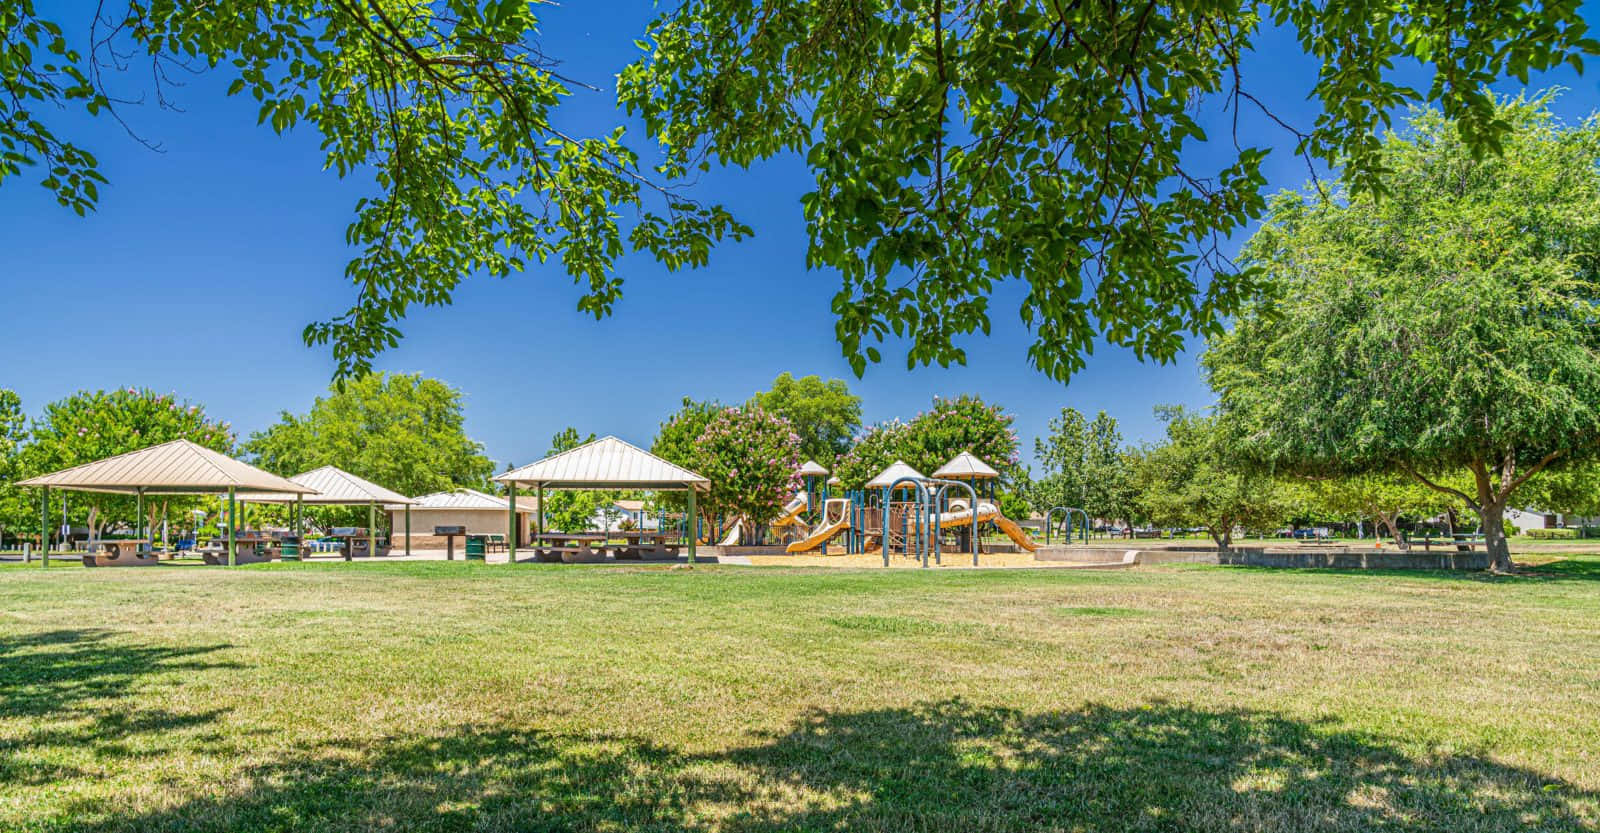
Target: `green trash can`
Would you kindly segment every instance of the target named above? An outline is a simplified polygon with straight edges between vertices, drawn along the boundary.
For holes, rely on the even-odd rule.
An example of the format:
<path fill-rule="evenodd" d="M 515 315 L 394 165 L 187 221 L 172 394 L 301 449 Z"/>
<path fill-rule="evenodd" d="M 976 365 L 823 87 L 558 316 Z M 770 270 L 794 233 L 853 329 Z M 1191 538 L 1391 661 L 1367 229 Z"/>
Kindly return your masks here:
<path fill-rule="evenodd" d="M 281 539 L 279 548 L 281 561 L 295 561 L 300 560 L 300 539 L 294 536 L 285 536 Z"/>
<path fill-rule="evenodd" d="M 483 535 L 472 535 L 467 537 L 466 543 L 465 556 L 466 560 L 485 560 L 486 545 L 487 537 Z"/>

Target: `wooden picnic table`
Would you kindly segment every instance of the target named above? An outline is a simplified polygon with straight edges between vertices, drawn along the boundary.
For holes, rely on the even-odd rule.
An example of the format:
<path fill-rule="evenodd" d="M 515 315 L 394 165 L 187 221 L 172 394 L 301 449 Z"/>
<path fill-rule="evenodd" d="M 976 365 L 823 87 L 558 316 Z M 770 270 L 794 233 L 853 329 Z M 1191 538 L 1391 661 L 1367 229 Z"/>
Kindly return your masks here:
<path fill-rule="evenodd" d="M 615 535 L 624 541 L 624 545 L 613 552 L 616 558 L 629 560 L 649 558 L 677 557 L 677 546 L 667 544 L 667 533 L 659 530 L 631 530 L 620 532 Z"/>

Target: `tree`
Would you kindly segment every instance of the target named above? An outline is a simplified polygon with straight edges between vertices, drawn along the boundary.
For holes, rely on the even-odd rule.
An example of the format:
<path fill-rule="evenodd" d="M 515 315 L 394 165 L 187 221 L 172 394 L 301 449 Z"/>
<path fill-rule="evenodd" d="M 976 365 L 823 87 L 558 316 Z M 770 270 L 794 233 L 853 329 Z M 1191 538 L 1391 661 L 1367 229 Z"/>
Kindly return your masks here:
<path fill-rule="evenodd" d="M 1483 86 L 1506 74 L 1518 77 L 1596 52 L 1576 0 L 1514 4 L 1410 3 L 1360 7 L 1295 0 L 1258 3 L 956 2 L 913 0 L 884 3 L 691 0 L 670 6 L 651 26 L 647 55 L 622 74 L 618 97 L 662 139 L 672 169 L 685 171 L 710 159 L 745 167 L 781 153 L 805 158 L 818 186 L 801 200 L 810 238 L 807 263 L 838 269 L 845 281 L 834 301 L 839 341 L 858 374 L 889 333 L 910 338 L 907 364 L 965 362 L 957 337 L 989 331 L 988 296 L 999 281 L 1020 280 L 1029 288 L 1019 316 L 1037 335 L 1028 358 L 1048 375 L 1062 380 L 1082 366 L 1097 337 L 1167 361 L 1183 349 L 1183 333 L 1216 333 L 1253 283 L 1254 273 L 1228 270 L 1219 242 L 1261 214 L 1266 152 L 1238 130 L 1238 107 L 1253 107 L 1283 125 L 1242 79 L 1239 59 L 1254 48 L 1263 18 L 1296 31 L 1301 47 L 1324 65 L 1314 92 L 1327 110 L 1312 126 L 1290 132 L 1307 162 L 1339 162 L 1362 191 L 1381 187 L 1375 135 L 1395 108 L 1427 99 L 1459 116 L 1463 140 L 1477 151 L 1497 149 L 1506 129 L 1491 113 Z M 1234 135 L 1209 146 L 1201 112 L 1209 104 L 1233 109 Z M 1395 62 L 1417 62 L 1434 83 L 1425 93 L 1397 83 Z M 1202 168 L 1193 160 L 1218 156 L 1218 167 Z"/>
<path fill-rule="evenodd" d="M 1121 435 L 1116 420 L 1101 410 L 1092 422 L 1074 408 L 1063 408 L 1060 415 L 1048 423 L 1049 436 L 1035 439 L 1035 456 L 1040 460 L 1044 474 L 1032 484 L 1031 494 L 1034 512 L 1046 513 L 1054 507 L 1067 506 L 1084 509 L 1091 517 L 1125 521 L 1128 517 L 1129 472 L 1123 452 Z"/>
<path fill-rule="evenodd" d="M 1241 463 L 1232 452 L 1235 439 L 1216 418 L 1196 415 L 1180 407 L 1161 407 L 1156 412 L 1167 424 L 1165 442 L 1144 449 L 1132 473 L 1140 507 L 1151 522 L 1165 526 L 1204 527 L 1220 549 L 1230 549 L 1235 528 L 1264 529 L 1280 523 L 1288 512 L 1283 497 L 1271 476 Z"/>
<path fill-rule="evenodd" d="M 749 403 L 788 419 L 800 439 L 802 456 L 832 467 L 839 456 L 848 451 L 855 433 L 861 428 L 862 407 L 860 397 L 850 393 L 846 381 L 838 379 L 823 380 L 815 375 L 795 379 L 787 371 L 775 378 L 771 390 L 756 393 Z"/>
<path fill-rule="evenodd" d="M 614 503 L 618 495 L 616 491 L 586 490 L 546 490 L 544 494 L 545 503 L 542 513 L 546 528 L 566 532 L 577 532 L 594 528 L 597 511 Z M 596 440 L 596 435 L 591 433 L 584 439 L 574 427 L 568 427 L 552 437 L 547 456 L 567 451 Z"/>
<path fill-rule="evenodd" d="M 305 416 L 282 412 L 278 423 L 252 435 L 244 447 L 263 468 L 287 477 L 330 464 L 390 489 L 412 496 L 462 487 L 485 489 L 494 464 L 483 454 L 483 446 L 465 435 L 461 393 L 440 381 L 413 374 L 375 373 L 349 382 L 315 401 Z"/>
<path fill-rule="evenodd" d="M 689 467 L 709 479 L 712 486 L 704 498 L 705 517 L 743 518 L 746 532 L 753 532 L 777 518 L 786 502 L 801 488 L 800 465 L 800 440 L 787 419 L 754 406 L 724 409 L 713 416 L 698 439 L 689 459 Z"/>
<path fill-rule="evenodd" d="M 554 257 L 585 290 L 578 307 L 604 317 L 622 292 L 616 258 L 640 249 L 672 268 L 702 264 L 717 241 L 750 232 L 722 208 L 689 199 L 680 188 L 713 162 L 743 166 L 786 152 L 808 160 L 819 188 L 801 200 L 811 237 L 807 263 L 840 270 L 846 283 L 835 300 L 838 338 L 858 374 L 888 332 L 910 336 L 909 363 L 965 361 L 956 338 L 989 329 L 988 296 L 998 281 L 1020 279 L 1030 288 L 1019 315 L 1038 334 L 1029 358 L 1056 379 L 1081 366 L 1097 335 L 1159 360 L 1175 357 L 1186 333 L 1214 332 L 1250 284 L 1248 273 L 1190 274 L 1217 261 L 1215 242 L 1261 214 L 1264 150 L 1234 134 L 1229 152 L 1205 145 L 1202 109 L 1266 107 L 1241 78 L 1239 57 L 1256 47 L 1263 19 L 1292 30 L 1323 67 L 1314 91 L 1326 112 L 1292 136 L 1308 161 L 1345 162 L 1362 188 L 1377 187 L 1376 131 L 1405 103 L 1435 101 L 1461 120 L 1463 139 L 1476 150 L 1496 150 L 1505 130 L 1486 104 L 1486 85 L 1597 54 L 1576 0 L 1460 4 L 1439 0 L 1360 7 L 1298 0 L 1128 5 L 1108 1 L 997 3 L 699 0 L 677 4 L 650 27 L 647 57 L 621 74 L 617 96 L 665 146 L 665 164 L 646 173 L 622 129 L 584 137 L 561 130 L 557 102 L 584 84 L 564 76 L 539 44 L 538 4 L 482 0 L 417 3 L 389 0 L 124 1 L 92 12 L 88 54 L 70 47 L 61 22 L 39 15 L 32 0 L 0 6 L 0 183 L 33 166 L 58 201 L 81 214 L 95 206 L 103 177 L 91 152 L 60 133 L 68 104 L 124 121 L 136 79 L 151 78 L 150 98 L 167 105 L 169 70 L 211 68 L 260 103 L 257 120 L 280 133 L 303 124 L 320 134 L 324 168 L 373 180 L 345 233 L 357 251 L 344 273 L 360 290 L 348 312 L 306 328 L 307 342 L 330 345 L 341 376 L 358 374 L 400 337 L 396 324 L 416 304 L 445 304 L 470 273 L 505 275 Z M 1434 80 L 1425 92 L 1396 82 L 1407 69 Z M 1194 166 L 1215 149 L 1228 155 L 1215 169 Z"/>
<path fill-rule="evenodd" d="M 1402 473 L 1373 473 L 1309 479 L 1303 483 L 1311 505 L 1323 511 L 1345 518 L 1372 518 L 1376 535 L 1386 532 L 1398 547 L 1404 544 L 1398 522 L 1403 515 L 1414 518 L 1434 515 L 1449 508 L 1451 500 Z"/>
<path fill-rule="evenodd" d="M 725 408 L 715 401 L 697 401 L 684 396 L 680 409 L 659 425 L 657 434 L 651 445 L 651 453 L 673 463 L 693 470 L 695 447 L 710 421 Z M 664 510 L 682 513 L 687 510 L 687 499 L 684 493 L 673 491 L 655 495 L 655 504 Z M 715 522 L 715 515 L 709 515 L 710 521 Z M 703 514 L 705 507 L 702 503 L 699 507 Z"/>
<path fill-rule="evenodd" d="M 52 110 L 80 100 L 89 113 L 125 118 L 127 92 L 107 89 L 116 83 L 138 84 L 125 71 L 141 60 L 154 100 L 168 105 L 170 71 L 206 67 L 232 78 L 228 95 L 248 94 L 260 103 L 258 122 L 281 134 L 303 123 L 321 135 L 325 169 L 371 181 L 376 187 L 358 199 L 345 237 L 358 252 L 343 271 L 360 291 L 348 312 L 305 329 L 308 344 L 331 344 L 340 377 L 359 374 L 401 335 L 395 325 L 413 305 L 449 303 L 456 284 L 473 273 L 503 276 L 554 257 L 584 290 L 577 307 L 602 318 L 622 292 L 614 262 L 629 250 L 648 252 L 669 268 L 703 265 L 714 242 L 749 233 L 719 206 L 703 205 L 683 195 L 678 183 L 642 169 L 621 128 L 589 136 L 575 135 L 554 123 L 557 103 L 582 84 L 560 74 L 538 45 L 537 3 L 470 0 L 421 5 L 400 0 L 277 0 L 207 3 L 130 0 L 93 12 L 88 54 L 70 48 L 61 23 L 38 15 L 31 0 L 0 8 L 0 81 L 10 94 L 0 98 L 0 184 L 37 165 L 44 186 L 79 215 L 95 206 L 103 177 L 91 152 L 56 134 L 48 119 Z"/>
<path fill-rule="evenodd" d="M 1001 474 L 1001 486 L 1011 488 L 1020 471 L 1017 438 L 1012 425 L 1014 418 L 1000 406 L 986 403 L 979 397 L 965 394 L 955 398 L 934 397 L 932 409 L 920 413 L 908 423 L 894 420 L 878 424 L 867 430 L 838 463 L 835 473 L 847 487 L 858 488 L 898 459 L 925 475 L 930 475 L 963 451 L 981 458 Z"/>
<path fill-rule="evenodd" d="M 1592 324 L 1592 308 L 1600 296 L 1600 121 L 1565 127 L 1550 115 L 1547 98 L 1520 99 L 1498 102 L 1492 116 L 1511 125 L 1500 156 L 1480 156 L 1460 137 L 1457 124 L 1436 112 L 1417 112 L 1406 134 L 1387 136 L 1381 149 L 1386 198 L 1338 190 L 1330 201 L 1290 193 L 1275 200 L 1271 221 L 1254 235 L 1242 254 L 1247 265 L 1269 277 L 1274 288 L 1258 296 L 1231 332 L 1213 341 L 1204 361 L 1226 417 L 1238 424 L 1252 454 L 1264 463 L 1310 476 L 1399 470 L 1479 512 L 1493 569 L 1512 568 L 1501 520 L 1508 501 L 1538 472 L 1593 460 L 1600 438 L 1600 332 Z M 1461 489 L 1440 477 L 1466 469 L 1473 481 Z"/>
<path fill-rule="evenodd" d="M 22 451 L 27 438 L 24 415 L 20 397 L 12 390 L 0 388 L 0 540 L 8 532 L 14 535 L 18 531 L 36 526 L 38 521 L 37 508 L 23 491 L 11 484 L 23 477 Z"/>
<path fill-rule="evenodd" d="M 175 396 L 132 387 L 110 391 L 82 391 L 45 406 L 43 413 L 31 424 L 30 440 L 21 457 L 27 476 L 34 476 L 181 439 L 227 454 L 233 454 L 235 440 L 229 424 L 209 417 L 202 406 L 179 400 Z M 97 535 L 109 520 L 135 518 L 136 498 L 85 491 L 73 497 L 74 519 L 81 518 Z M 197 500 L 160 497 L 145 502 L 151 529 L 168 509 L 190 508 Z"/>

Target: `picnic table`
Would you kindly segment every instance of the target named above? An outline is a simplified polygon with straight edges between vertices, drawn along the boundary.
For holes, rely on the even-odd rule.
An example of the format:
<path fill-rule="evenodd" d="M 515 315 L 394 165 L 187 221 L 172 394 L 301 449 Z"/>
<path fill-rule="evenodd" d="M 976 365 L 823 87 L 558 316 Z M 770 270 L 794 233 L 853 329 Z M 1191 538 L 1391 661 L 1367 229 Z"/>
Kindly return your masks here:
<path fill-rule="evenodd" d="M 605 544 L 609 536 L 602 533 L 557 533 L 541 533 L 533 536 L 533 545 L 536 560 L 548 562 L 589 563 L 605 560 Z"/>
<path fill-rule="evenodd" d="M 671 557 L 676 558 L 678 550 L 677 546 L 668 544 L 666 533 L 658 530 L 631 530 L 617 533 L 613 536 L 621 539 L 625 543 L 614 551 L 614 556 L 619 559 L 637 559 Z"/>
<path fill-rule="evenodd" d="M 151 541 L 147 539 L 104 539 L 94 541 L 91 548 L 92 552 L 85 554 L 82 558 L 84 565 L 89 567 L 102 566 L 144 566 L 158 564 L 158 556 L 153 552 L 147 552 Z"/>

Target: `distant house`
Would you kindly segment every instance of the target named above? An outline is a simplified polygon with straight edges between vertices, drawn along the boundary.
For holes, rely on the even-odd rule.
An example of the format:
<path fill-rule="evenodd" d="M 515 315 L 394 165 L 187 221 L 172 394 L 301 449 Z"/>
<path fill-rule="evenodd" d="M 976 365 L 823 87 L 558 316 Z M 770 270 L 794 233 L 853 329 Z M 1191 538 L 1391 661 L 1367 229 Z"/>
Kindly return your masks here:
<path fill-rule="evenodd" d="M 644 500 L 625 499 L 615 501 L 599 508 L 592 518 L 592 525 L 598 529 L 619 529 L 626 520 L 634 529 L 656 529 L 658 525 L 658 518 L 646 512 Z"/>
<path fill-rule="evenodd" d="M 1520 534 L 1531 529 L 1545 529 L 1554 528 L 1559 525 L 1560 518 L 1557 513 L 1545 512 L 1529 509 L 1521 509 L 1507 508 L 1504 513 L 1504 517 L 1514 525 Z"/>
<path fill-rule="evenodd" d="M 444 548 L 445 540 L 432 534 L 435 526 L 464 526 L 468 534 L 506 534 L 508 525 L 508 506 L 505 498 L 469 489 L 458 489 L 418 497 L 411 509 L 412 546 L 417 549 Z M 519 494 L 517 501 L 519 544 L 525 544 L 537 519 L 537 499 Z M 400 505 L 387 505 L 383 508 L 388 515 L 398 549 L 403 539 L 406 527 L 404 507 Z"/>

